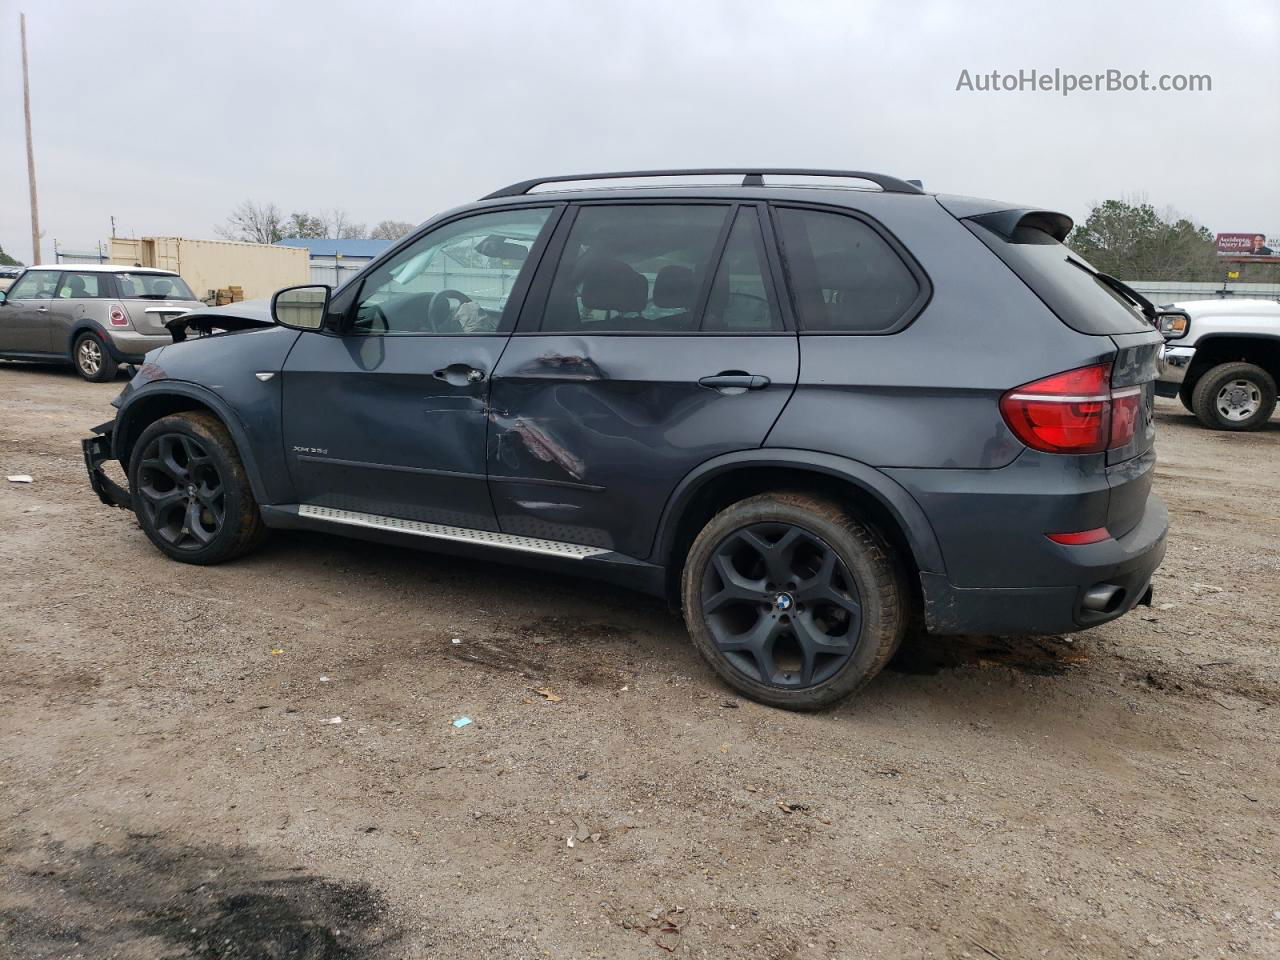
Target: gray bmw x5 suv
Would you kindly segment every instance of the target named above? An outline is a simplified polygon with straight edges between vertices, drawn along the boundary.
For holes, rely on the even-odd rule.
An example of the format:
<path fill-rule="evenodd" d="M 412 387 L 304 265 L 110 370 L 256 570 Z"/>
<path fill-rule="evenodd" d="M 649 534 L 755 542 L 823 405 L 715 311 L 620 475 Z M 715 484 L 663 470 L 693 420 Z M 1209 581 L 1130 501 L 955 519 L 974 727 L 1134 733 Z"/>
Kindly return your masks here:
<path fill-rule="evenodd" d="M 785 708 L 818 708 L 858 690 L 887 663 L 910 624 L 940 633 L 1066 633 L 1110 621 L 1146 599 L 1165 548 L 1167 509 L 1153 492 L 1153 398 L 1163 340 L 1149 321 L 1150 305 L 1062 245 L 1072 222 L 1064 214 L 990 201 L 925 193 L 916 183 L 868 172 L 736 169 L 579 175 L 518 183 L 429 221 L 336 291 L 317 285 L 280 291 L 267 309 L 223 308 L 178 321 L 212 335 L 155 350 L 83 447 L 92 485 L 106 503 L 131 508 L 154 545 L 174 559 L 200 565 L 228 560 L 256 546 L 269 528 L 302 528 L 536 565 L 615 581 L 668 599 L 681 609 L 695 645 L 722 679 L 750 697 Z M 686 173 L 735 178 L 731 187 L 673 183 Z M 107 458 L 125 466 L 127 491 L 100 470 Z"/>

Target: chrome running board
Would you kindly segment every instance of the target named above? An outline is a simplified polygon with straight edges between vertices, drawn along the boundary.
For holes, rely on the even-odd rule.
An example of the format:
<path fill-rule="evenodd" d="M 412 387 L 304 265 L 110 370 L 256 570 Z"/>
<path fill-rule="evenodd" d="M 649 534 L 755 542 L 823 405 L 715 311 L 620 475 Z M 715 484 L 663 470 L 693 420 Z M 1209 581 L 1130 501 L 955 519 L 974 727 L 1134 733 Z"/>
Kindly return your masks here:
<path fill-rule="evenodd" d="M 336 524 L 415 535 L 440 540 L 459 542 L 572 559 L 584 559 L 612 554 L 612 550 L 594 546 L 549 540 L 515 535 L 370 514 L 342 509 L 304 504 L 298 507 L 298 516 Z"/>

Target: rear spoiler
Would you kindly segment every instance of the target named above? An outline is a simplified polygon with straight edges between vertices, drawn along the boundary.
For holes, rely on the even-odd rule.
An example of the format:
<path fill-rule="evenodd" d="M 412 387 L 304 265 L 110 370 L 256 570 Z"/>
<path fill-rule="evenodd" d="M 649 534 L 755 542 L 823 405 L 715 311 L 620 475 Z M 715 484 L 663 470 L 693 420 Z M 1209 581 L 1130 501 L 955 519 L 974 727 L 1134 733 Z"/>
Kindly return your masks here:
<path fill-rule="evenodd" d="M 1072 218 L 1063 213 L 1042 209 L 1012 206 L 997 202 L 966 197 L 946 196 L 939 195 L 936 200 L 949 212 L 958 219 L 976 222 L 1007 240 L 1012 239 L 1019 228 L 1037 229 L 1047 234 L 1059 242 L 1064 242 L 1074 225 Z"/>

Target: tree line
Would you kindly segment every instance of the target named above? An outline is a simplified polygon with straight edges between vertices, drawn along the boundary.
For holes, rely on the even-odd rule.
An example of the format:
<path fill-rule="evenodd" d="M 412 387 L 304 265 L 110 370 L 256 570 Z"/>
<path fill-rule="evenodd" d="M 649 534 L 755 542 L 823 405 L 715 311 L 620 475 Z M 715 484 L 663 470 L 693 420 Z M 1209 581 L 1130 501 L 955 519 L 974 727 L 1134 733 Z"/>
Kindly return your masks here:
<path fill-rule="evenodd" d="M 366 224 L 351 221 L 345 211 L 338 209 L 313 213 L 303 211 L 286 214 L 274 203 L 259 203 L 246 199 L 233 209 L 224 222 L 214 228 L 219 237 L 229 240 L 268 244 L 276 243 L 287 237 L 343 239 L 374 239 L 394 241 L 408 234 L 414 227 L 413 223 L 383 219 L 370 230 Z"/>

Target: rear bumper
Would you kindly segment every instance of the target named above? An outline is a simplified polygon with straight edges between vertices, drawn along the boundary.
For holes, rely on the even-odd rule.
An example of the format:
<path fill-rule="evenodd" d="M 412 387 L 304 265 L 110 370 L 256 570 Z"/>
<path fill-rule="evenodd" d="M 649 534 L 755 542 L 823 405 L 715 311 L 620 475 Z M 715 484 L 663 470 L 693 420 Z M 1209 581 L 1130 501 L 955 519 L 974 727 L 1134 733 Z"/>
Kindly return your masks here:
<path fill-rule="evenodd" d="M 1076 574 L 1072 583 L 1053 586 L 1015 587 L 956 587 L 945 575 L 921 573 L 927 628 L 933 632 L 947 634 L 1020 634 L 1041 635 L 1074 632 L 1114 620 L 1141 603 L 1150 603 L 1150 579 L 1164 557 L 1168 524 L 1167 508 L 1159 497 L 1151 493 L 1142 520 L 1124 536 L 1094 544 L 1058 547 L 1069 559 Z"/>
<path fill-rule="evenodd" d="M 169 334 L 147 335 L 132 331 L 107 331 L 108 349 L 115 361 L 129 363 L 140 363 L 147 353 L 152 350 L 172 344 L 173 340 Z"/>

